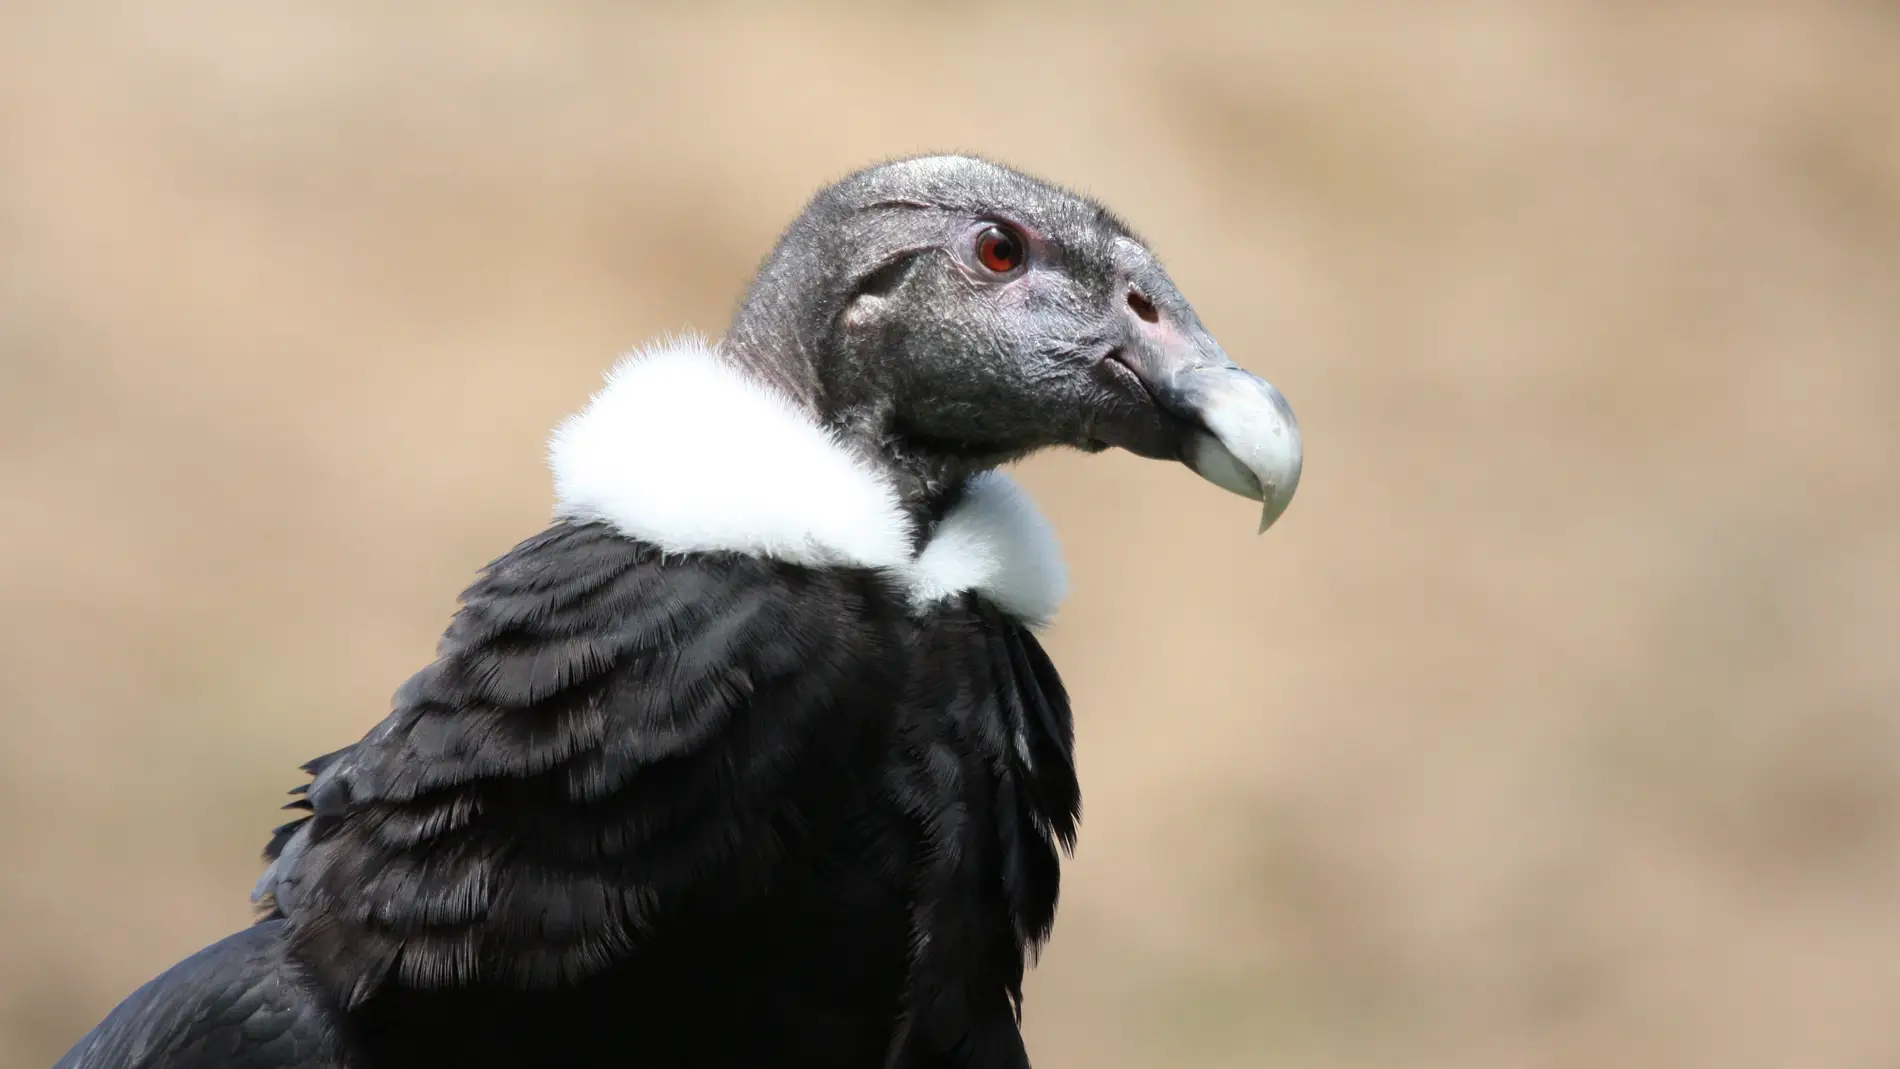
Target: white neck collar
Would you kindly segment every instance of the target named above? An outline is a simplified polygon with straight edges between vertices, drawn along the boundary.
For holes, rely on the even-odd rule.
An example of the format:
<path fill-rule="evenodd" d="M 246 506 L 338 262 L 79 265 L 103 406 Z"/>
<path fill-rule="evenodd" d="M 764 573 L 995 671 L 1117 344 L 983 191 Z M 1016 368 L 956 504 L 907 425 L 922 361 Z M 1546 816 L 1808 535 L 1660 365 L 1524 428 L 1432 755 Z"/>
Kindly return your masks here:
<path fill-rule="evenodd" d="M 1052 617 L 1066 592 L 1066 569 L 1052 530 L 1019 485 L 999 471 L 975 476 L 920 553 L 912 553 L 914 529 L 890 481 L 776 392 L 729 365 L 705 339 L 688 336 L 633 352 L 608 373 L 606 387 L 554 431 L 549 452 L 560 518 L 609 523 L 624 534 L 672 552 L 728 551 L 773 558 L 811 567 L 855 566 L 886 570 L 901 576 L 919 607 L 972 590 L 1023 621 L 1042 624 Z"/>

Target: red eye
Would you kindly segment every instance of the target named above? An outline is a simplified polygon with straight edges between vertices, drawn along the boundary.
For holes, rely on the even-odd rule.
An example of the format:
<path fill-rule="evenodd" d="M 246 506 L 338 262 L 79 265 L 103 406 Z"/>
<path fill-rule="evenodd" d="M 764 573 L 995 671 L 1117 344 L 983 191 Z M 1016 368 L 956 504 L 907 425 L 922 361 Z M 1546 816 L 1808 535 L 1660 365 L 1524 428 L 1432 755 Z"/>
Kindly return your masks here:
<path fill-rule="evenodd" d="M 1025 256 L 1023 242 L 1016 233 L 1000 226 L 989 226 L 977 234 L 975 248 L 977 260 L 984 268 L 998 275 L 1007 275 L 1017 270 L 1023 264 Z"/>

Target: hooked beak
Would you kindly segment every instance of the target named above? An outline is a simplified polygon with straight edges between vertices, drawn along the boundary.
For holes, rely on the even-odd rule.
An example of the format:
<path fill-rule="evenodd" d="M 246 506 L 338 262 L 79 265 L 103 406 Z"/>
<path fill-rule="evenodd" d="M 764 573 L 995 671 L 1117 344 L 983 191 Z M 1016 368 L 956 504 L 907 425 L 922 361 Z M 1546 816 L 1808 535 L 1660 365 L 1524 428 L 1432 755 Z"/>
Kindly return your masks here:
<path fill-rule="evenodd" d="M 1117 352 L 1114 358 L 1135 375 L 1160 409 L 1184 424 L 1175 446 L 1176 458 L 1207 480 L 1234 493 L 1264 504 L 1259 531 L 1264 532 L 1285 512 L 1298 486 L 1303 462 L 1302 434 L 1290 405 L 1276 387 L 1233 363 L 1204 330 L 1166 331 L 1164 337 Z"/>

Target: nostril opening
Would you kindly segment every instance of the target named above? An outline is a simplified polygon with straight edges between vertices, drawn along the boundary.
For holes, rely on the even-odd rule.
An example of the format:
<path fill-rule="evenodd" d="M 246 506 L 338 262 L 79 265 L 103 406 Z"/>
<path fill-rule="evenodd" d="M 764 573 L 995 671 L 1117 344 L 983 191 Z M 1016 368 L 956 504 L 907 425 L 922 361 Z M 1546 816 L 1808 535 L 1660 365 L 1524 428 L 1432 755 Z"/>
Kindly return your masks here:
<path fill-rule="evenodd" d="M 1129 306 L 1139 318 L 1150 323 L 1157 323 L 1159 318 L 1157 309 L 1152 302 L 1139 293 L 1131 290 L 1128 295 L 1127 302 Z"/>

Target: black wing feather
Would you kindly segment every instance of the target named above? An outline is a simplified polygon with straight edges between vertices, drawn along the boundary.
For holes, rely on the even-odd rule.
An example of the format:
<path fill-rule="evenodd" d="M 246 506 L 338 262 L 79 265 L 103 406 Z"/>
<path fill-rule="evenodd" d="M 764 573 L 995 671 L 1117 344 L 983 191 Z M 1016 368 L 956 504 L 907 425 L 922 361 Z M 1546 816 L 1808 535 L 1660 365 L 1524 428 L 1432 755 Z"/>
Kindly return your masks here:
<path fill-rule="evenodd" d="M 913 884 L 911 969 L 904 1016 L 892 1041 L 890 1064 L 925 1063 L 1027 1066 L 1019 1029 L 1025 957 L 1036 952 L 1051 930 L 1059 892 L 1060 851 L 1072 845 L 1080 805 L 1068 699 L 1051 665 L 1027 627 L 974 597 L 941 612 L 925 635 L 924 669 L 912 692 L 920 714 L 908 722 L 902 766 L 891 791 L 923 840 Z"/>
<path fill-rule="evenodd" d="M 338 1064 L 334 1035 L 316 999 L 298 984 L 284 957 L 283 920 L 256 924 L 196 953 L 143 986 L 124 1001 L 54 1066 L 60 1069 L 330 1069 Z"/>

